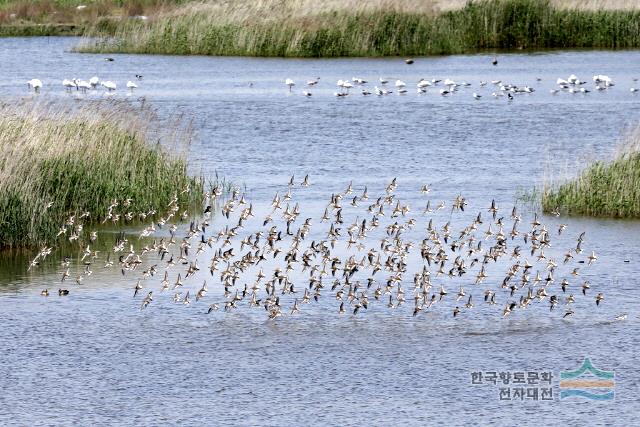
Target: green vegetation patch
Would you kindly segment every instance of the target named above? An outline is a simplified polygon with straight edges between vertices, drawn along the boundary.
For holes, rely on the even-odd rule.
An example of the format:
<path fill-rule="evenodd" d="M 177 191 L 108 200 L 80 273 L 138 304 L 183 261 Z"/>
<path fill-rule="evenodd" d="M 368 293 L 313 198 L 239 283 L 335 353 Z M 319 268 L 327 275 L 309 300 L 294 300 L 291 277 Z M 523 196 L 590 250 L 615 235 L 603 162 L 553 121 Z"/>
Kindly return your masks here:
<path fill-rule="evenodd" d="M 182 202 L 190 202 L 189 198 L 202 196 L 202 180 L 189 176 L 184 156 L 175 153 L 188 142 L 188 134 L 161 134 L 151 127 L 151 113 L 115 102 L 100 103 L 73 108 L 57 105 L 26 104 L 0 106 L 0 237 L 0 247 L 32 246 L 52 242 L 68 215 L 89 212 L 91 221 L 101 221 L 113 201 L 131 199 L 130 211 L 144 212 L 166 208 L 172 198 L 178 194 Z M 190 187 L 191 193 L 181 192 Z"/>
<path fill-rule="evenodd" d="M 587 168 L 576 178 L 558 185 L 547 185 L 542 194 L 542 206 L 545 211 L 549 212 L 559 209 L 573 215 L 582 215 L 627 218 L 640 218 L 640 129 L 636 130 L 628 135 L 622 149 L 615 159 L 609 162 L 597 162 Z"/>

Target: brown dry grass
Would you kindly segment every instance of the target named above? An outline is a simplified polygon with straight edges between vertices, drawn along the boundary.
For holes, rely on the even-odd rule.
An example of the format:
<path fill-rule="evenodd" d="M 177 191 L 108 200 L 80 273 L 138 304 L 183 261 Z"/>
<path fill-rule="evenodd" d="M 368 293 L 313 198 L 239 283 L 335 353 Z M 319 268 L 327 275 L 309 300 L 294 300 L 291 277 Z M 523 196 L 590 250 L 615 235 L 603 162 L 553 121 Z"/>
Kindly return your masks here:
<path fill-rule="evenodd" d="M 274 16 L 280 14 L 284 17 L 305 17 L 333 11 L 344 12 L 368 12 L 393 10 L 399 12 L 432 14 L 462 8 L 469 0 L 328 0 L 324 1 L 310 0 L 224 0 L 198 1 L 162 0 L 126 0 L 122 2 L 113 0 L 90 0 L 86 1 L 74 0 L 0 0 L 0 24 L 36 23 L 43 24 L 82 24 L 93 23 L 102 17 L 127 17 L 144 15 L 152 18 L 166 13 L 189 14 L 196 10 L 208 13 L 227 22 L 260 18 L 265 15 Z M 552 5 L 561 9 L 596 10 L 631 10 L 640 9 L 640 0 L 551 0 Z M 86 5 L 84 9 L 78 10 L 77 5 Z"/>
<path fill-rule="evenodd" d="M 10 25 L 39 24 L 73 24 L 78 25 L 94 23 L 101 18 L 108 17 L 115 18 L 148 15 L 154 16 L 176 6 L 176 0 L 132 0 L 121 2 L 113 0 L 92 0 L 88 1 L 68 0 L 38 0 L 34 1 L 24 0 L 12 0 L 4 1 L 0 0 L 0 24 Z M 78 10 L 79 4 L 87 7 Z"/>

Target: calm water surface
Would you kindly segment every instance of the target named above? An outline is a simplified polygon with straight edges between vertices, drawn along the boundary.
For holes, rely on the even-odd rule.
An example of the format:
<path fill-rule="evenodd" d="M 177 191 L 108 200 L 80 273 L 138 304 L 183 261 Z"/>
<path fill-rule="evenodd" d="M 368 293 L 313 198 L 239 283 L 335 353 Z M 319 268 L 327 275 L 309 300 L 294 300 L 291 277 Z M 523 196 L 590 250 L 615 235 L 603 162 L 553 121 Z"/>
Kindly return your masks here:
<path fill-rule="evenodd" d="M 462 281 L 447 285 L 452 295 L 462 283 L 473 292 L 477 308 L 454 320 L 451 315 L 453 299 L 444 308 L 412 318 L 412 287 L 406 283 L 407 305 L 391 312 L 381 302 L 359 316 L 338 316 L 336 300 L 328 294 L 318 303 L 303 307 L 302 313 L 268 322 L 264 311 L 242 307 L 231 313 L 204 314 L 209 303 L 222 300 L 222 289 L 211 284 L 207 300 L 184 307 L 159 294 L 147 311 L 138 310 L 140 299 L 131 299 L 135 276 L 99 269 L 67 298 L 39 296 L 42 288 L 58 289 L 59 271 L 55 258 L 38 270 L 27 271 L 27 257 L 0 261 L 0 327 L 1 361 L 0 423 L 24 425 L 354 425 L 633 425 L 639 410 L 640 373 L 636 365 L 640 327 L 638 303 L 640 222 L 544 217 L 551 231 L 564 222 L 569 227 L 548 252 L 560 260 L 580 232 L 587 230 L 585 253 L 595 249 L 600 259 L 573 281 L 576 296 L 582 279 L 592 282 L 590 297 L 577 299 L 574 316 L 562 321 L 563 306 L 550 314 L 546 302 L 502 319 L 501 308 L 481 304 L 482 290 Z M 357 194 L 367 185 L 372 199 L 382 194 L 388 181 L 397 176 L 399 195 L 420 223 L 404 237 L 417 242 L 424 238 L 426 217 L 419 215 L 427 200 L 450 203 L 460 193 L 469 200 L 468 213 L 450 215 L 449 209 L 433 215 L 439 227 L 449 220 L 456 233 L 495 198 L 506 218 L 519 193 L 540 184 L 546 175 L 559 178 L 576 173 L 586 159 L 610 157 L 621 131 L 637 122 L 640 99 L 629 91 L 639 76 L 640 52 L 562 52 L 502 55 L 496 68 L 485 55 L 420 58 L 410 67 L 398 59 L 301 60 L 114 55 L 115 61 L 106 63 L 104 56 L 69 53 L 74 38 L 0 39 L 0 94 L 7 100 L 30 96 L 24 83 L 33 77 L 43 80 L 42 99 L 68 97 L 70 102 L 82 102 L 82 96 L 64 94 L 61 79 L 100 77 L 118 82 L 117 98 L 144 99 L 166 117 L 181 115 L 192 119 L 198 134 L 188 154 L 192 170 L 211 177 L 217 173 L 242 187 L 259 212 L 247 233 L 258 229 L 275 192 L 284 193 L 289 176 L 310 174 L 313 186 L 293 192 L 304 217 L 315 218 L 309 240 L 326 238 L 319 220 L 331 193 L 341 192 L 352 181 Z M 552 371 L 555 401 L 500 401 L 497 385 L 470 385 L 473 371 Z M 606 402 L 559 398 L 559 372 L 578 368 L 586 356 L 600 369 L 615 371 L 615 400 Z M 407 95 L 334 97 L 335 81 L 356 76 L 376 83 L 379 76 L 407 81 Z M 572 72 L 590 83 L 593 74 L 609 74 L 617 84 L 612 90 L 585 94 L 549 93 L 558 77 L 567 78 Z M 415 83 L 424 76 L 473 83 L 452 96 L 414 93 Z M 479 80 L 496 80 L 537 89 L 512 101 L 491 97 L 497 86 L 478 87 Z M 136 73 L 145 75 L 134 95 L 127 96 L 124 86 Z M 311 98 L 300 96 L 305 80 L 322 77 Z M 496 288 L 507 267 L 492 267 L 489 283 Z M 203 272 L 184 286 L 194 292 L 208 275 Z M 606 300 L 597 310 L 593 298 L 596 292 L 605 292 Z M 298 84 L 290 94 L 283 79 L 292 77 Z M 228 222 L 216 216 L 211 229 L 221 229 Z M 409 258 L 409 271 L 421 269 L 418 258 Z M 420 195 L 421 184 L 432 183 L 432 194 Z M 345 207 L 346 225 L 359 214 Z M 291 276 L 305 286 L 307 275 L 297 272 Z M 156 291 L 161 279 L 153 278 L 146 285 Z M 613 320 L 620 313 L 629 313 L 626 322 Z M 212 253 L 204 253 L 199 261 L 206 266 Z M 527 224 L 533 213 L 521 205 Z M 559 279 L 572 269 L 560 265 Z M 484 96 L 479 102 L 471 98 L 474 91 Z"/>

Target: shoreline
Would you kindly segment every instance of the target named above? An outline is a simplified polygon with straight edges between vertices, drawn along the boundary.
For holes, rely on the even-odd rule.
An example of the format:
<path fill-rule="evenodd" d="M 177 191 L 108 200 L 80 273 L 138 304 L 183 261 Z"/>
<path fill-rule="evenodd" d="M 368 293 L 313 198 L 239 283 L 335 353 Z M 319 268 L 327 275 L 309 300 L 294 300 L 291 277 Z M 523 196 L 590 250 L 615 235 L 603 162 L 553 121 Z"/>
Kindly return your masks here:
<path fill-rule="evenodd" d="M 87 28 L 74 24 L 21 24 L 19 25 L 0 25 L 0 38 L 19 37 L 36 37 L 65 36 L 81 36 Z"/>

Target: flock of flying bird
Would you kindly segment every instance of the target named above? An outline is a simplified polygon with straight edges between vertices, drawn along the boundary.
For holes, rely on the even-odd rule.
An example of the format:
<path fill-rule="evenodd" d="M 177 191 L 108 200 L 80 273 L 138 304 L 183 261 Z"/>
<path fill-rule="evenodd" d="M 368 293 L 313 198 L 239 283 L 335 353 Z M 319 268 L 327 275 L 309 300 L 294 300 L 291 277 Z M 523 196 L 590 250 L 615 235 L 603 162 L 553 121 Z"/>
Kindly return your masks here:
<path fill-rule="evenodd" d="M 338 80 L 336 84 L 338 90 L 334 92 L 334 97 L 348 97 L 356 87 L 360 89 L 361 95 L 366 96 L 373 95 L 382 96 L 394 93 L 389 86 L 393 85 L 398 96 L 409 93 L 408 84 L 404 81 L 397 78 L 394 82 L 387 78 L 380 77 L 377 84 L 371 90 L 366 86 L 369 82 L 362 78 L 354 77 L 350 80 L 344 79 Z M 550 94 L 556 94 L 560 92 L 585 94 L 594 91 L 603 91 L 611 88 L 616 85 L 611 78 L 605 75 L 593 75 L 593 88 L 589 89 L 584 85 L 588 82 L 579 79 L 576 75 L 573 74 L 566 79 L 558 78 L 556 82 L 557 87 L 550 90 Z M 418 95 L 429 93 L 429 89 L 437 90 L 438 95 L 446 96 L 454 94 L 463 88 L 469 87 L 473 85 L 465 81 L 457 82 L 449 78 L 443 79 L 428 79 L 422 78 L 415 85 Z M 493 80 L 489 82 L 481 80 L 478 87 L 482 88 L 490 84 L 496 88 L 490 95 L 496 98 L 505 97 L 511 100 L 517 95 L 534 93 L 535 89 L 529 85 L 519 86 L 503 82 L 502 80 Z M 302 96 L 309 97 L 313 96 L 310 88 L 319 84 L 320 77 L 306 81 L 307 89 L 302 91 Z M 296 84 L 293 79 L 287 78 L 284 82 L 291 94 Z M 472 95 L 477 101 L 484 96 L 474 91 Z M 635 93 L 640 90 L 631 86 L 630 92 Z M 537 82 L 541 82 L 542 78 L 536 78 Z M 636 77 L 632 81 L 637 82 Z"/>
<path fill-rule="evenodd" d="M 244 306 L 264 310 L 269 319 L 305 312 L 305 306 L 315 304 L 324 309 L 334 301 L 336 313 L 360 314 L 376 306 L 393 311 L 408 305 L 414 317 L 435 310 L 457 318 L 468 314 L 477 304 L 489 309 L 497 305 L 503 318 L 536 306 L 553 313 L 559 311 L 563 318 L 574 314 L 574 303 L 579 300 L 600 306 L 606 297 L 600 290 L 592 291 L 590 282 L 580 277 L 598 258 L 594 251 L 585 252 L 585 232 L 569 239 L 566 223 L 549 229 L 536 214 L 526 223 L 515 207 L 508 209 L 500 208 L 495 201 L 472 213 L 466 198 L 459 194 L 451 203 L 430 201 L 431 185 L 420 187 L 421 206 L 416 212 L 396 194 L 397 182 L 395 177 L 380 194 L 370 196 L 366 187 L 357 189 L 350 183 L 345 190 L 328 196 L 323 214 L 304 216 L 295 196 L 313 184 L 307 174 L 300 182 L 291 177 L 285 191 L 276 194 L 267 209 L 258 211 L 237 189 L 225 193 L 219 185 L 203 195 L 203 212 L 186 227 L 191 213 L 177 202 L 190 188 L 178 190 L 164 212 L 131 210 L 131 200 L 112 201 L 101 223 L 123 224 L 136 220 L 149 224 L 140 231 L 136 250 L 134 237 L 120 232 L 106 258 L 91 247 L 98 238 L 99 230 L 87 231 L 82 224 L 91 217 L 90 213 L 72 214 L 59 229 L 58 238 L 79 243 L 81 250 L 77 260 L 64 257 L 60 282 L 81 285 L 99 262 L 106 268 L 118 268 L 127 279 L 131 276 L 131 291 L 141 310 L 150 307 L 158 294 L 166 294 L 176 304 L 203 307 L 203 312 L 234 311 Z M 564 253 L 552 255 L 552 241 L 561 237 L 571 243 Z M 33 260 L 29 268 L 37 267 L 53 250 L 45 246 Z M 71 294 L 69 288 L 59 287 L 58 294 L 62 296 Z M 465 225 L 454 231 L 453 222 Z M 72 261 L 79 274 L 71 273 Z M 50 296 L 46 288 L 41 295 Z"/>

